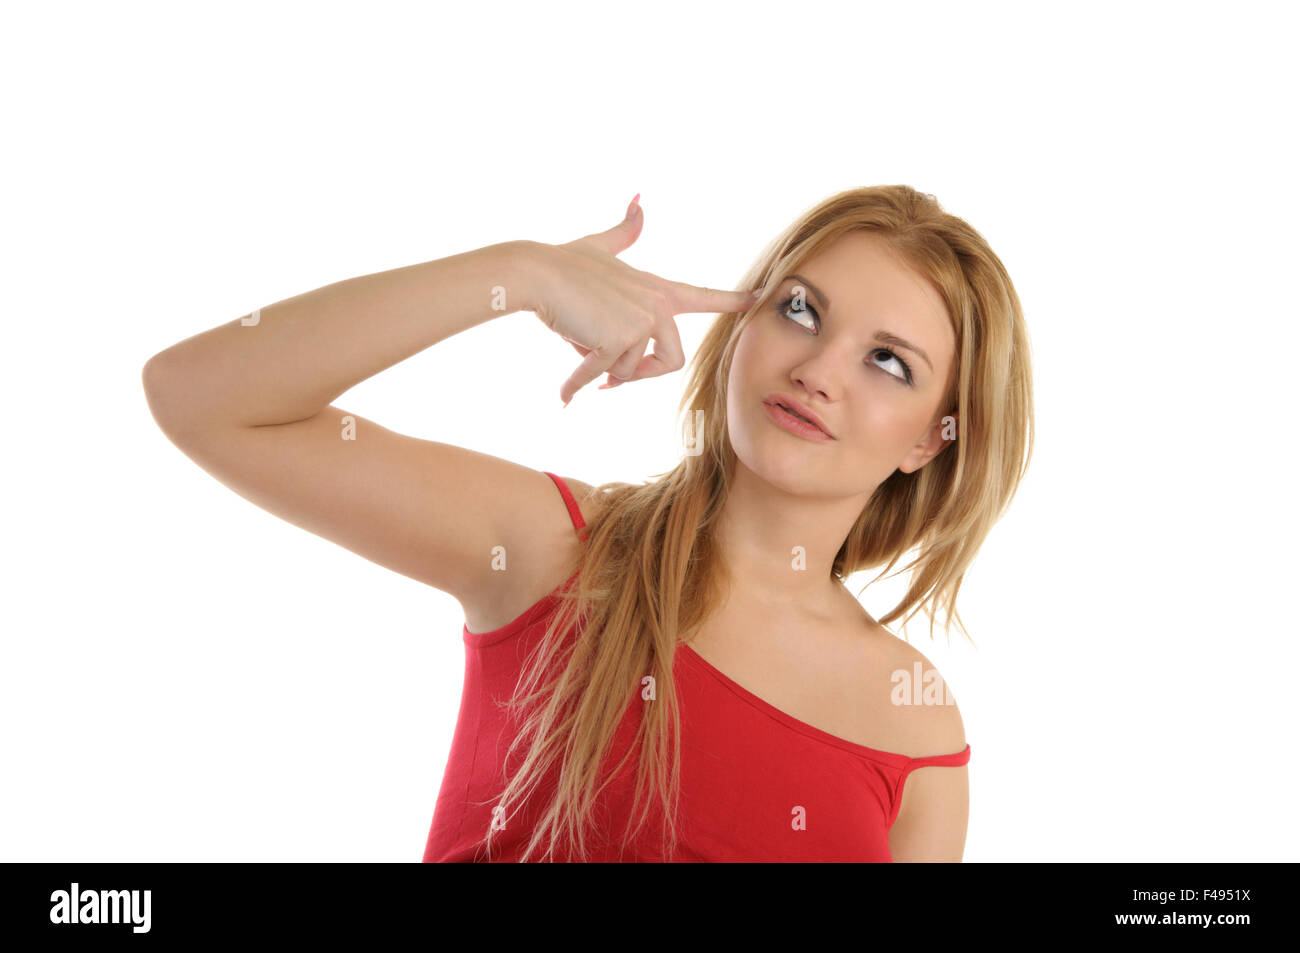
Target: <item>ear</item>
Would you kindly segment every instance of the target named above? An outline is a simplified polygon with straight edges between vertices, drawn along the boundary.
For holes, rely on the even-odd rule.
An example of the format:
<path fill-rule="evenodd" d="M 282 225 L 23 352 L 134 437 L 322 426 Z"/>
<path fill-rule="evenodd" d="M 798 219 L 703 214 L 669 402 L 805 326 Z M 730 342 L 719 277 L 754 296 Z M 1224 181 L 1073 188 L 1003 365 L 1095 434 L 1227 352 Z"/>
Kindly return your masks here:
<path fill-rule="evenodd" d="M 930 461 L 950 443 L 955 442 L 957 433 L 957 414 L 947 414 L 931 425 L 922 437 L 911 449 L 897 469 L 904 473 L 911 473 L 919 469 Z"/>

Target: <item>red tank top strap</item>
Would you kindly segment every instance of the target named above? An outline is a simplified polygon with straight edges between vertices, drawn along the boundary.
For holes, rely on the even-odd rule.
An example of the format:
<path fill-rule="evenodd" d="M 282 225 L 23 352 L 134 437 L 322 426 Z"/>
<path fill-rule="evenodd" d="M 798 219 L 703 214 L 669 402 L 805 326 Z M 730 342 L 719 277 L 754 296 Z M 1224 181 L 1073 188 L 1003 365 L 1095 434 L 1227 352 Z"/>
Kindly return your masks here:
<path fill-rule="evenodd" d="M 906 768 L 909 772 L 916 768 L 927 766 L 960 766 L 970 763 L 971 749 L 968 743 L 963 750 L 958 753 L 929 756 L 910 759 Z"/>
<path fill-rule="evenodd" d="M 970 762 L 971 749 L 968 743 L 962 751 L 954 753 L 920 757 L 921 758 L 909 758 L 899 775 L 894 790 L 892 807 L 887 823 L 888 828 L 893 826 L 901 809 L 903 787 L 910 774 L 916 769 L 928 766 L 941 766 L 954 767 L 966 765 Z"/>
<path fill-rule="evenodd" d="M 575 529 L 578 533 L 580 539 L 585 540 L 588 534 L 585 522 L 582 516 L 580 508 L 572 492 L 563 479 L 551 471 L 543 471 L 554 481 L 563 498 Z"/>

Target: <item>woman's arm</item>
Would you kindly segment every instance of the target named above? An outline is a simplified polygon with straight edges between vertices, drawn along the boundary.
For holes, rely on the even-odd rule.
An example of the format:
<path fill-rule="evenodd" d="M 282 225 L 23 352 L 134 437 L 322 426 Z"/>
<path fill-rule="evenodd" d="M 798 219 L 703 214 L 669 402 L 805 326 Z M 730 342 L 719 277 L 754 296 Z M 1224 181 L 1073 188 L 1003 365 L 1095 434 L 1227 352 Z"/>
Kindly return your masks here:
<path fill-rule="evenodd" d="M 226 486 L 265 510 L 384 566 L 454 595 L 471 621 L 499 618 L 500 607 L 518 605 L 521 610 L 560 582 L 561 563 L 573 553 L 575 535 L 563 501 L 549 477 L 539 471 L 475 451 L 399 434 L 329 403 L 358 382 L 443 339 L 502 314 L 530 309 L 533 242 L 508 242 L 417 265 L 339 282 L 265 307 L 254 320 L 238 319 L 187 339 L 154 356 L 143 369 L 146 397 L 159 426 L 178 448 Z"/>
<path fill-rule="evenodd" d="M 188 432 L 214 426 L 266 426 L 309 419 L 354 385 L 450 336 L 504 314 L 533 308 L 529 295 L 533 242 L 511 241 L 411 266 L 343 280 L 284 300 L 184 340 L 152 356 L 142 373 L 152 412 L 165 430 Z"/>

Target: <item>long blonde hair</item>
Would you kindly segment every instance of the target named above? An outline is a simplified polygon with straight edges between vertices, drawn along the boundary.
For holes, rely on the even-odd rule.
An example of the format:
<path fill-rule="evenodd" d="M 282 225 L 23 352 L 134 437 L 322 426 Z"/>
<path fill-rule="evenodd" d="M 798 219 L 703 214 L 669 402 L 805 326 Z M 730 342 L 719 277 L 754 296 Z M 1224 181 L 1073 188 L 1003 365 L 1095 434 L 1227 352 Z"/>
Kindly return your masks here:
<path fill-rule="evenodd" d="M 560 589 L 558 608 L 522 671 L 509 707 L 527 712 L 505 762 L 523 748 L 523 761 L 497 800 L 501 818 L 545 787 L 547 800 L 521 858 L 586 860 L 594 803 L 634 750 L 639 750 L 633 815 L 642 806 L 635 832 L 624 831 L 623 848 L 646 823 L 655 789 L 662 807 L 664 860 L 676 850 L 680 725 L 672 671 L 676 646 L 696 632 L 718 600 L 729 578 L 714 542 L 735 459 L 727 428 L 727 379 L 737 339 L 750 312 L 720 314 L 692 360 L 681 406 L 693 452 L 649 484 L 605 483 L 574 569 L 571 586 Z M 956 359 L 943 405 L 955 418 L 956 442 L 914 473 L 895 472 L 877 487 L 832 562 L 836 578 L 884 564 L 883 574 L 915 547 L 910 583 L 902 601 L 879 620 L 882 625 L 926 607 L 933 637 L 935 609 L 947 605 L 947 626 L 955 618 L 969 640 L 954 603 L 964 575 L 987 534 L 1009 505 L 1032 455 L 1033 419 L 1029 340 L 1020 302 L 1003 263 L 968 223 L 942 210 L 934 197 L 904 185 L 851 188 L 809 209 L 769 244 L 739 286 L 767 288 L 845 232 L 864 229 L 884 238 L 907 265 L 930 280 L 944 300 L 956 337 Z M 653 676 L 657 703 L 643 706 L 635 743 L 611 772 L 603 773 L 617 730 L 646 675 Z M 490 857 L 495 823 L 480 841 Z"/>

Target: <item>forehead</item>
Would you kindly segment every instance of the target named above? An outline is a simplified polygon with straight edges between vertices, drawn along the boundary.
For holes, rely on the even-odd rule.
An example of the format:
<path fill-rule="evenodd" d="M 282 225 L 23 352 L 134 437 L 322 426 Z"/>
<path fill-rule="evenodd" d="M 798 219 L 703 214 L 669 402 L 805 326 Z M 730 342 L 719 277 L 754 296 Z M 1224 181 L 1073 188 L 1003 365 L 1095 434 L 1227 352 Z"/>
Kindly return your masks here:
<path fill-rule="evenodd" d="M 952 324 L 942 297 L 930 281 L 909 267 L 883 238 L 860 229 L 840 236 L 792 270 L 805 277 L 829 297 L 836 317 L 858 323 L 866 322 L 869 331 L 884 329 L 915 339 L 932 356 L 950 353 L 956 344 Z"/>

